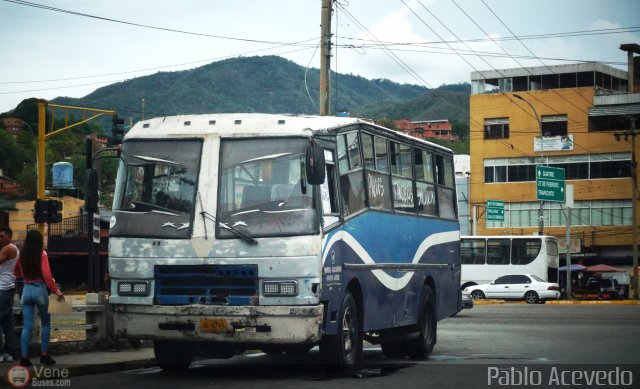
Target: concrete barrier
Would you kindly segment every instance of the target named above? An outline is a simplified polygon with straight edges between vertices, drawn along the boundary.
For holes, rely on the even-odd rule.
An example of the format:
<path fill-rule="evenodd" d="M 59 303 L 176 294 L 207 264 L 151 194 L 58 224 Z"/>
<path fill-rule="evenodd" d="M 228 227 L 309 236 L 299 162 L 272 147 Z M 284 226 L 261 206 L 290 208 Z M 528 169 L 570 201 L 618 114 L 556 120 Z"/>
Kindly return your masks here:
<path fill-rule="evenodd" d="M 103 341 L 106 337 L 106 322 L 107 316 L 105 312 L 108 302 L 104 293 L 88 293 L 84 299 L 78 298 L 74 295 L 64 297 L 68 298 L 72 298 L 72 313 L 84 313 L 84 323 L 61 324 L 57 323 L 51 326 L 59 330 L 85 330 L 86 341 Z M 23 319 L 21 306 L 18 295 L 16 295 L 13 308 L 14 314 L 15 330 L 18 340 L 23 327 Z M 36 309 L 33 330 L 31 338 L 31 344 L 40 344 L 40 339 L 41 325 L 39 316 Z M 54 315 L 51 320 L 58 317 Z"/>

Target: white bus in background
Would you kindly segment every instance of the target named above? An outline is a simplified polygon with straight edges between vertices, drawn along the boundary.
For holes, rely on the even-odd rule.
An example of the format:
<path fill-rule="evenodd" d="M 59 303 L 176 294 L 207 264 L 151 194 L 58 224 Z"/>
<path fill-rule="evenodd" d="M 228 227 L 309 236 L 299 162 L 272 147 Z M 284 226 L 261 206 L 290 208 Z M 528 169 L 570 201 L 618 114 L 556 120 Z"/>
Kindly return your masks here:
<path fill-rule="evenodd" d="M 503 275 L 510 274 L 531 274 L 549 282 L 557 282 L 559 261 L 558 240 L 552 236 L 515 236 L 505 235 L 503 236 L 461 236 L 461 288 L 463 289 L 469 286 L 488 283 Z"/>

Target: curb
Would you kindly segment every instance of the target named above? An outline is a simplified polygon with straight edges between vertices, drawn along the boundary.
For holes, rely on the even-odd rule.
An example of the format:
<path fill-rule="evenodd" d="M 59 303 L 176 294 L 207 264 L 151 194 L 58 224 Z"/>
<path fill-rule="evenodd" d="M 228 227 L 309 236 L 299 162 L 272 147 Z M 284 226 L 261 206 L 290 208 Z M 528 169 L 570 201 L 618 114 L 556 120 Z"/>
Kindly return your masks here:
<path fill-rule="evenodd" d="M 548 300 L 545 304 L 560 305 L 640 305 L 640 301 L 632 300 Z M 489 305 L 512 304 L 527 304 L 523 301 L 513 300 L 485 299 L 481 300 L 473 300 L 474 305 Z"/>

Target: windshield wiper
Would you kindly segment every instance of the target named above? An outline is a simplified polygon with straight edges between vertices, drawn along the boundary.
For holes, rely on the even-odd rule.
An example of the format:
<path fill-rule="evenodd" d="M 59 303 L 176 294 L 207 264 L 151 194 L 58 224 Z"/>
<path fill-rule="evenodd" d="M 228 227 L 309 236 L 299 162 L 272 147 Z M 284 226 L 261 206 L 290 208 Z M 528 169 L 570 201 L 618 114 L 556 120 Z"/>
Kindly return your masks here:
<path fill-rule="evenodd" d="M 217 220 L 214 216 L 205 211 L 199 212 L 203 217 L 207 218 L 217 224 L 221 227 L 231 232 L 235 235 L 240 238 L 247 243 L 251 245 L 256 245 L 258 244 L 257 240 L 246 234 L 240 231 L 235 228 Z"/>

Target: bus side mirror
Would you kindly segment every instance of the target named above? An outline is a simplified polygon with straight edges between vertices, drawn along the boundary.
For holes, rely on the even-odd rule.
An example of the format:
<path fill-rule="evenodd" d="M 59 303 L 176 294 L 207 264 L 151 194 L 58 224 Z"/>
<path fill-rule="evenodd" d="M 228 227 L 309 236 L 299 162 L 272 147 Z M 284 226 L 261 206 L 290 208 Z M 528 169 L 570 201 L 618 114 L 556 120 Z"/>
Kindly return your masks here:
<path fill-rule="evenodd" d="M 85 210 L 89 213 L 94 213 L 98 212 L 98 173 L 96 169 L 87 169 L 86 174 L 85 201 Z"/>
<path fill-rule="evenodd" d="M 307 181 L 312 185 L 319 185 L 324 183 L 325 177 L 325 164 L 324 151 L 322 148 L 315 145 L 309 145 L 307 149 L 306 156 L 306 173 Z"/>

